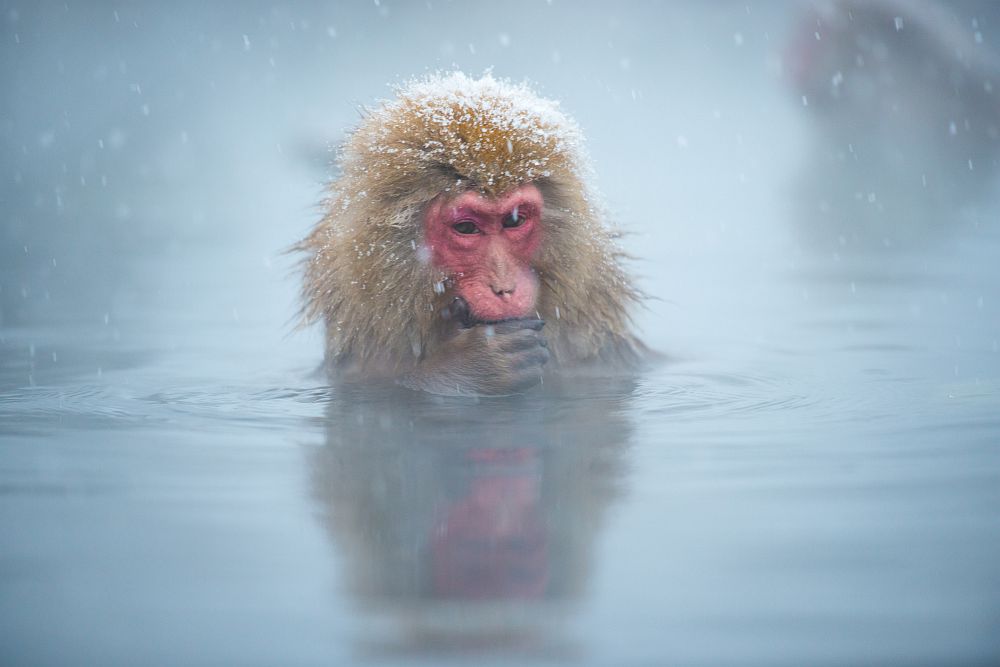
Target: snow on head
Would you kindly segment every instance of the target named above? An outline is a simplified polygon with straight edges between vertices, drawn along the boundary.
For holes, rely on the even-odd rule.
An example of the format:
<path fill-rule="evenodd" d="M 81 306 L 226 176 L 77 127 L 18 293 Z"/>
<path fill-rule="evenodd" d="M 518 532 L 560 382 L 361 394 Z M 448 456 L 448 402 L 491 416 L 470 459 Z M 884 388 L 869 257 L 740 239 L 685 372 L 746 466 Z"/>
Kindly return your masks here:
<path fill-rule="evenodd" d="M 396 98 L 369 112 L 347 146 L 342 159 L 346 174 L 355 161 L 369 166 L 366 177 L 372 179 L 371 165 L 376 165 L 376 176 L 433 171 L 449 174 L 459 189 L 474 188 L 489 194 L 498 194 L 525 182 L 556 176 L 582 177 L 578 170 L 586 163 L 582 147 L 582 137 L 577 124 L 559 109 L 558 103 L 540 97 L 527 85 L 496 79 L 489 73 L 477 79 L 456 72 L 431 75 L 396 88 Z"/>

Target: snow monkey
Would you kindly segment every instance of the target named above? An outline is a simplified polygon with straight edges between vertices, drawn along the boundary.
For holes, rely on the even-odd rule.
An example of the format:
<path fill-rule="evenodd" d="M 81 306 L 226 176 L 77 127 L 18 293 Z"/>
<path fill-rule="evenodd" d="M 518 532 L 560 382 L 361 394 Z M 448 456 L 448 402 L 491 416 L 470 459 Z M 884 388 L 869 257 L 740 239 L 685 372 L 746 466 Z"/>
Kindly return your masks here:
<path fill-rule="evenodd" d="M 862 180 L 897 178 L 911 197 L 912 187 L 938 189 L 948 182 L 955 188 L 954 200 L 964 204 L 976 188 L 993 187 L 1000 153 L 1000 100 L 995 89 L 1000 83 L 1000 59 L 983 41 L 976 18 L 967 25 L 955 7 L 939 2 L 888 0 L 838 0 L 807 4 L 784 59 L 797 97 L 802 95 L 803 107 L 842 156 L 845 172 L 862 173 Z"/>
<path fill-rule="evenodd" d="M 366 112 L 359 126 L 349 135 L 339 154 L 340 175 L 331 184 L 323 218 L 296 248 L 305 253 L 304 322 L 323 320 L 326 326 L 326 364 L 339 377 L 392 379 L 407 387 L 440 395 L 499 395 L 519 393 L 539 383 L 544 373 L 568 373 L 571 369 L 635 365 L 644 349 L 630 331 L 628 309 L 640 296 L 622 265 L 622 253 L 586 180 L 589 169 L 578 126 L 551 101 L 538 97 L 527 85 L 454 73 L 426 77 L 397 88 L 396 98 Z"/>

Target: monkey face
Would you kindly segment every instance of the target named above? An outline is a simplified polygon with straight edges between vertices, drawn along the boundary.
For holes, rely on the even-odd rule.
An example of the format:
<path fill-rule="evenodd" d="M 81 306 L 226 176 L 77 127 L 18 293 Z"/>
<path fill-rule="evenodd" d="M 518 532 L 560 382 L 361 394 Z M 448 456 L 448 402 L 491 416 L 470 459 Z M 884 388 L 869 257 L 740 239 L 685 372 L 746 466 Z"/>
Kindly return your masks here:
<path fill-rule="evenodd" d="M 530 183 L 518 187 L 494 199 L 471 191 L 450 199 L 441 195 L 431 203 L 424 218 L 424 237 L 435 267 L 446 273 L 453 285 L 454 293 L 465 300 L 473 317 L 480 322 L 492 322 L 526 317 L 533 314 L 538 292 L 538 279 L 531 265 L 542 239 L 541 213 L 543 208 L 543 198 L 537 187 Z"/>

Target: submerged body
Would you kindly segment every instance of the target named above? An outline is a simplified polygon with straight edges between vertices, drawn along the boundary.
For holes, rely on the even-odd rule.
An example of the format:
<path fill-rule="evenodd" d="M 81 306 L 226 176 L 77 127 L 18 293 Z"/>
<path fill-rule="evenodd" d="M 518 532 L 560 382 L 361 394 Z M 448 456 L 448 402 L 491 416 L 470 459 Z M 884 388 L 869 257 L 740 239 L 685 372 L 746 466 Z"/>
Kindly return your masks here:
<path fill-rule="evenodd" d="M 458 73 L 416 81 L 399 90 L 396 99 L 371 112 L 349 138 L 340 157 L 342 176 L 332 184 L 325 216 L 298 248 L 308 253 L 304 290 L 306 319 L 326 322 L 326 363 L 337 375 L 392 378 L 412 388 L 445 394 L 503 394 L 520 392 L 541 381 L 544 367 L 560 371 L 586 366 L 633 365 L 641 347 L 629 330 L 628 309 L 638 296 L 620 261 L 621 255 L 586 182 L 587 163 L 577 126 L 552 103 L 536 96 L 529 88 L 485 77 L 476 81 Z"/>

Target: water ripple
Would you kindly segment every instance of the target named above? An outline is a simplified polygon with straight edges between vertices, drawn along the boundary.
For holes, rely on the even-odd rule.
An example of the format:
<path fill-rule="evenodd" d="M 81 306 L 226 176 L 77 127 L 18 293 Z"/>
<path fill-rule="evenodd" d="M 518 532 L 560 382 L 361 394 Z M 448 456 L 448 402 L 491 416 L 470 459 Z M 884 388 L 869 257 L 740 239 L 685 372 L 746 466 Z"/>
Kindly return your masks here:
<path fill-rule="evenodd" d="M 714 416 L 721 417 L 759 416 L 763 411 L 799 411 L 814 407 L 822 401 L 819 396 L 795 391 L 791 383 L 783 383 L 775 379 L 745 374 L 741 375 L 710 373 L 674 373 L 660 375 L 640 384 L 637 394 L 644 415 L 667 416 L 673 419 L 703 419 Z"/>
<path fill-rule="evenodd" d="M 321 406 L 330 398 L 327 387 L 249 389 L 245 387 L 222 386 L 210 388 L 173 388 L 149 393 L 101 384 L 81 384 L 61 387 L 30 387 L 0 394 L 0 432 L 25 434 L 51 431 L 57 429 L 88 429 L 129 427 L 149 425 L 180 425 L 187 428 L 200 428 L 212 423 L 217 425 L 252 424 L 258 427 L 284 427 L 297 424 L 322 412 Z"/>

